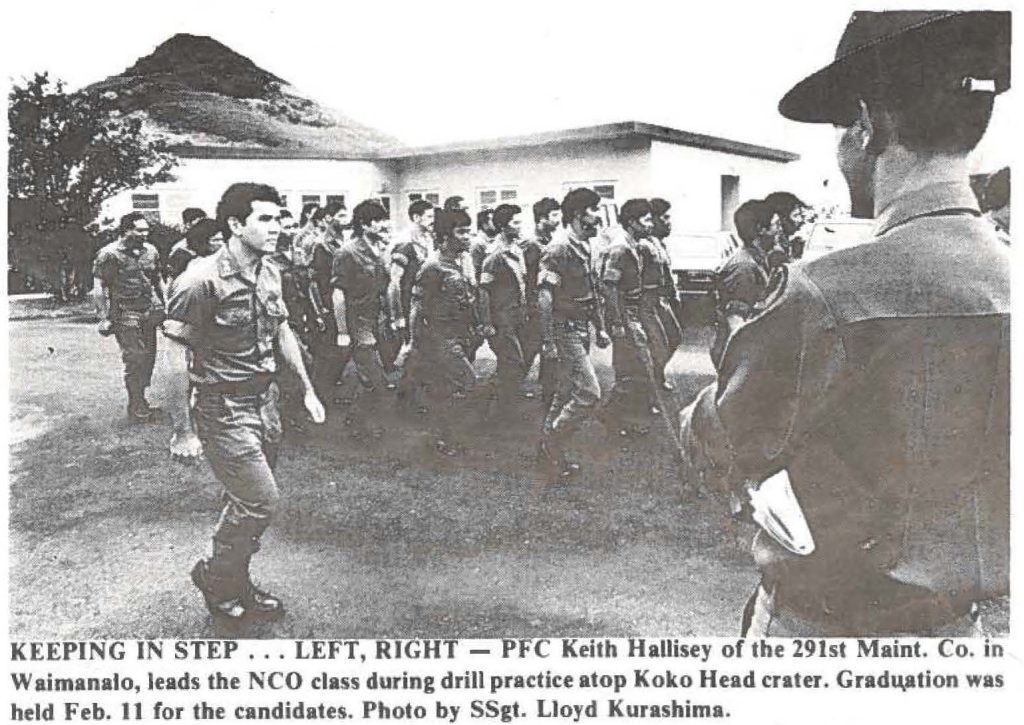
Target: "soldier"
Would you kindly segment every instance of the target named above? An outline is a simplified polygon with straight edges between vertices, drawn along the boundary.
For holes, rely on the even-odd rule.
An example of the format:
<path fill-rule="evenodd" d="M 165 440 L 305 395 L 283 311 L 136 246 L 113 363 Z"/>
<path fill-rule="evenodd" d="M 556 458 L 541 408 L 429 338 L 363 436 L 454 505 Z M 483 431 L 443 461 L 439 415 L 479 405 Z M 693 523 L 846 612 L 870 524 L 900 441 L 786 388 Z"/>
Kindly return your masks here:
<path fill-rule="evenodd" d="M 209 256 L 223 246 L 223 236 L 219 227 L 215 220 L 203 218 L 190 226 L 183 239 L 172 247 L 167 258 L 166 273 L 166 279 L 171 282 L 184 271 L 192 260 L 198 257 Z"/>
<path fill-rule="evenodd" d="M 665 241 L 672 233 L 671 204 L 666 200 L 654 197 L 651 201 L 654 229 L 650 237 L 659 258 L 660 275 L 662 280 L 661 295 L 662 303 L 659 308 L 659 317 L 665 332 L 670 356 L 682 342 L 683 309 L 681 296 L 677 287 L 671 265 L 671 258 Z M 665 385 L 666 389 L 671 389 L 671 385 Z"/>
<path fill-rule="evenodd" d="M 675 287 L 673 283 L 667 249 L 655 235 L 659 225 L 654 220 L 654 205 L 652 200 L 650 207 L 652 212 L 651 233 L 640 240 L 637 248 L 640 258 L 641 279 L 640 320 L 647 339 L 653 365 L 654 383 L 662 390 L 671 390 L 672 386 L 665 379 L 665 369 L 680 339 L 678 323 L 668 301 L 677 299 Z"/>
<path fill-rule="evenodd" d="M 367 389 L 361 400 L 360 430 L 371 428 L 375 433 L 381 429 L 375 420 L 379 400 L 388 386 L 377 344 L 382 335 L 382 329 L 391 327 L 387 312 L 386 297 L 389 278 L 385 258 L 383 231 L 386 226 L 388 213 L 377 200 L 364 200 L 354 208 L 352 218 L 353 237 L 335 254 L 332 270 L 333 301 L 338 330 L 338 343 L 346 354 L 342 361 L 342 368 L 350 357 L 355 364 L 360 380 Z"/>
<path fill-rule="evenodd" d="M 787 261 L 801 258 L 807 240 L 803 237 L 802 232 L 805 225 L 813 219 L 813 212 L 811 208 L 791 192 L 780 191 L 772 193 L 765 197 L 764 202 L 778 215 L 781 228 L 780 244 L 786 254 Z"/>
<path fill-rule="evenodd" d="M 479 279 L 483 262 L 487 255 L 492 251 L 498 231 L 495 227 L 493 220 L 494 209 L 482 209 L 477 216 L 477 233 L 472 240 L 468 254 L 472 262 L 473 281 L 475 285 Z"/>
<path fill-rule="evenodd" d="M 579 467 L 565 457 L 564 446 L 567 440 L 591 414 L 600 399 L 600 386 L 590 356 L 590 326 L 594 326 L 597 346 L 604 348 L 611 343 L 604 330 L 589 242 L 595 235 L 601 223 L 598 194 L 589 189 L 581 188 L 570 191 L 561 203 L 566 235 L 548 245 L 540 262 L 538 281 L 538 305 L 543 331 L 542 354 L 556 364 L 556 390 L 546 417 L 538 447 L 538 463 L 550 474 L 561 479 Z"/>
<path fill-rule="evenodd" d="M 728 341 L 716 384 L 706 388 L 682 415 L 681 439 L 691 481 L 700 479 L 742 492 L 771 477 L 783 494 L 787 476 L 800 509 L 757 500 L 766 529 L 755 539 L 754 554 L 763 576 L 744 617 L 746 636 L 933 636 L 971 633 L 1006 602 L 1009 580 L 1009 253 L 980 215 L 968 182 L 967 159 L 989 124 L 995 95 L 1010 86 L 1010 12 L 855 12 L 841 39 L 834 62 L 796 85 L 780 102 L 780 112 L 792 120 L 835 124 L 841 128 L 837 154 L 856 216 L 875 216 L 875 241 L 794 266 L 777 278 L 763 313 L 746 322 Z M 788 537 L 776 521 L 787 510 L 786 529 L 798 532 L 805 523 L 810 536 Z"/>
<path fill-rule="evenodd" d="M 339 322 L 335 320 L 332 302 L 332 269 L 335 256 L 344 244 L 349 218 L 343 202 L 332 202 L 324 208 L 323 222 L 324 233 L 314 235 L 309 260 L 309 272 L 310 276 L 309 297 L 313 306 L 315 319 L 322 320 L 323 324 L 316 323 L 317 331 L 312 335 L 310 348 L 313 360 L 312 369 L 313 384 L 320 399 L 341 402 L 340 398 L 332 394 L 333 387 L 340 382 L 348 358 L 347 352 L 338 345 Z"/>
<path fill-rule="evenodd" d="M 614 385 L 607 398 L 601 416 L 609 430 L 623 431 L 643 427 L 643 419 L 653 403 L 651 374 L 653 369 L 648 340 L 641 317 L 641 302 L 643 287 L 643 267 L 641 246 L 653 229 L 653 219 L 649 202 L 644 199 L 631 199 L 624 203 L 619 215 L 621 228 L 614 230 L 612 240 L 607 249 L 602 272 L 606 308 L 605 319 L 611 334 L 613 349 Z M 664 350 L 664 332 L 660 333 Z"/>
<path fill-rule="evenodd" d="M 418 200 L 411 203 L 408 213 L 411 224 L 404 239 L 398 241 L 393 245 L 390 257 L 390 279 L 388 289 L 388 298 L 393 329 L 397 335 L 404 340 L 408 339 L 408 328 L 411 309 L 412 289 L 420 269 L 435 246 L 434 233 L 435 209 L 426 200 Z"/>
<path fill-rule="evenodd" d="M 213 536 L 212 555 L 195 563 L 191 577 L 214 617 L 238 623 L 246 614 L 276 616 L 285 611 L 281 599 L 255 586 L 250 575 L 250 562 L 281 498 L 273 470 L 281 435 L 274 349 L 276 343 L 282 358 L 302 381 L 306 409 L 315 422 L 323 422 L 324 410 L 312 390 L 295 337 L 287 324 L 277 266 L 263 262 L 265 256 L 274 252 L 280 230 L 278 193 L 271 187 L 243 182 L 228 187 L 217 208 L 218 223 L 231 234 L 225 246 L 214 255 L 196 260 L 177 280 L 168 303 L 168 319 L 164 326 L 172 402 L 173 434 L 169 445 L 172 456 L 191 462 L 204 453 L 224 490 L 224 506 Z M 190 412 L 189 379 L 195 387 L 194 406 Z"/>
<path fill-rule="evenodd" d="M 124 367 L 124 380 L 128 398 L 127 413 L 129 421 L 135 423 L 149 422 L 158 409 L 151 406 L 144 395 L 151 382 L 157 348 L 156 331 L 163 320 L 164 305 L 160 280 L 159 256 L 155 247 L 147 242 L 149 224 L 140 212 L 132 212 L 122 217 L 119 224 L 119 238 L 99 250 L 93 266 L 93 275 L 96 279 L 94 298 L 100 320 L 99 333 L 104 336 L 114 335 L 120 348 Z"/>
<path fill-rule="evenodd" d="M 526 269 L 519 241 L 521 234 L 521 208 L 517 205 L 501 204 L 493 212 L 492 223 L 497 231 L 494 250 L 483 260 L 478 287 L 480 316 L 483 332 L 496 356 L 497 373 L 487 416 L 492 416 L 494 405 L 505 414 L 511 414 L 518 398 L 519 387 L 527 373 L 521 337 L 526 317 Z"/>
<path fill-rule="evenodd" d="M 562 228 L 562 214 L 560 204 L 553 198 L 547 197 L 540 200 L 533 205 L 535 228 L 534 236 L 521 242 L 524 263 L 526 271 L 526 301 L 527 305 L 526 320 L 522 329 L 521 338 L 524 355 L 524 363 L 527 371 L 532 367 L 534 359 L 540 357 L 538 372 L 545 414 L 549 408 L 554 391 L 554 367 L 540 352 L 543 335 L 541 321 L 537 305 L 538 293 L 537 280 L 540 262 L 546 248 L 551 242 L 556 232 Z"/>
<path fill-rule="evenodd" d="M 736 327 L 754 314 L 756 308 L 767 296 L 770 273 L 766 252 L 774 246 L 774 238 L 771 233 L 770 227 L 774 212 L 761 200 L 748 200 L 734 211 L 734 227 L 744 246 L 736 251 L 716 272 L 716 335 L 710 351 L 712 361 L 717 368 L 729 336 Z"/>
<path fill-rule="evenodd" d="M 451 437 L 451 419 L 456 407 L 474 388 L 476 380 L 472 364 L 467 355 L 468 344 L 476 334 L 476 324 L 474 290 L 462 267 L 461 259 L 469 247 L 471 232 L 469 215 L 463 210 L 440 210 L 436 222 L 439 254 L 426 262 L 419 272 L 414 290 L 410 329 L 412 347 L 420 362 L 415 373 L 421 382 L 429 404 L 437 451 L 446 454 L 455 452 Z"/>

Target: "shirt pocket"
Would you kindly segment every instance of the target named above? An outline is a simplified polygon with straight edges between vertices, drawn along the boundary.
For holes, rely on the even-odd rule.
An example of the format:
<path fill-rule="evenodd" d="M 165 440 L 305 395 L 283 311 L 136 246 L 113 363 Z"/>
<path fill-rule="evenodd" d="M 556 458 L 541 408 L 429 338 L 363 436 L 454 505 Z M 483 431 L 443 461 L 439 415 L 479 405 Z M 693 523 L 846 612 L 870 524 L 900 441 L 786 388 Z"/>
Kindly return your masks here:
<path fill-rule="evenodd" d="M 215 324 L 225 327 L 236 328 L 250 326 L 253 324 L 253 310 L 249 299 L 238 299 L 223 302 L 218 308 L 215 315 Z"/>

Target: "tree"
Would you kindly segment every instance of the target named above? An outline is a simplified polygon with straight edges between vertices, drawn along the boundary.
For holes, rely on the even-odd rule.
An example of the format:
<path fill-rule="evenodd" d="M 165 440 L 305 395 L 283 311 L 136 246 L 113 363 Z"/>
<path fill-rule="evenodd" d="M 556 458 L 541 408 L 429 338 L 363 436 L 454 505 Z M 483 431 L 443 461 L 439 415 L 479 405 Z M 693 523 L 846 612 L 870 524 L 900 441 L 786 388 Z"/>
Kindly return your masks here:
<path fill-rule="evenodd" d="M 114 94 L 85 90 L 68 94 L 62 81 L 51 81 L 45 72 L 22 84 L 14 86 L 9 96 L 9 211 L 8 240 L 16 265 L 41 280 L 61 299 L 87 291 L 92 242 L 83 229 L 97 218 L 103 202 L 120 192 L 173 179 L 172 170 L 177 163 L 164 140 L 147 133 L 140 115 L 123 116 L 116 108 Z"/>

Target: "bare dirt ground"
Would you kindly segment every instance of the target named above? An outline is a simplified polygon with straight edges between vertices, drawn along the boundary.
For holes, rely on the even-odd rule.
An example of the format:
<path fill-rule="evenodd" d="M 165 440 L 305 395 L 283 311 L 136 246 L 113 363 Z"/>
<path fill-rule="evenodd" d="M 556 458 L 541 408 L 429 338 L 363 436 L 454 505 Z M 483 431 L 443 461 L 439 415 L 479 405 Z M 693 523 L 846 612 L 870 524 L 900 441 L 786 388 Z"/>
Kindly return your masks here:
<path fill-rule="evenodd" d="M 431 456 L 414 420 L 399 420 L 391 411 L 381 419 L 388 432 L 382 440 L 353 440 L 336 414 L 311 435 L 287 437 L 277 472 L 286 499 L 253 564 L 258 581 L 288 598 L 288 617 L 235 632 L 216 631 L 187 575 L 195 558 L 206 553 L 218 509 L 218 487 L 206 464 L 188 468 L 171 462 L 166 452 L 169 423 L 130 427 L 125 420 L 121 365 L 115 342 L 97 336 L 94 325 L 59 319 L 29 319 L 10 323 L 11 414 L 10 529 L 10 637 L 15 638 L 200 638 L 215 635 L 283 638 L 730 635 L 737 633 L 739 612 L 757 577 L 744 548 L 750 533 L 727 523 L 722 502 L 685 493 L 673 464 L 671 446 L 656 420 L 648 437 L 633 439 L 610 438 L 595 421 L 579 435 L 574 448 L 584 462 L 582 473 L 567 489 L 539 496 L 533 487 L 533 452 L 541 414 L 538 402 L 525 401 L 522 416 L 486 426 L 470 413 L 458 435 L 466 450 L 456 459 Z M 671 364 L 677 402 L 686 403 L 711 377 L 703 333 L 684 345 Z M 598 354 L 602 385 L 610 384 L 609 354 Z M 162 366 L 158 364 L 152 398 L 161 399 Z M 482 374 L 494 367 L 487 358 L 479 364 Z"/>

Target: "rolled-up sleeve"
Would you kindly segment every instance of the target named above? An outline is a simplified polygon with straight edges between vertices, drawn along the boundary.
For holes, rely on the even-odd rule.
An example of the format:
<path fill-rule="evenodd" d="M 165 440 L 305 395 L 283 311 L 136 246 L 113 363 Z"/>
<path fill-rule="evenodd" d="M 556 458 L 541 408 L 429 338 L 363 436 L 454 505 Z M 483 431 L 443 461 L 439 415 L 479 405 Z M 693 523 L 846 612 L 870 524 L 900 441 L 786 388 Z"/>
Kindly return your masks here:
<path fill-rule="evenodd" d="M 167 314 L 163 326 L 164 335 L 190 347 L 194 347 L 203 339 L 212 323 L 216 307 L 216 297 L 210 281 L 189 274 L 187 270 L 171 284 L 167 301 Z"/>
<path fill-rule="evenodd" d="M 821 424 L 823 413 L 834 400 L 846 371 L 844 349 L 833 317 L 818 288 L 803 275 L 793 274 L 785 287 L 763 313 L 740 327 L 729 339 L 719 371 L 718 382 L 705 388 L 681 414 L 680 440 L 683 451 L 685 474 L 726 488 L 750 479 L 761 481 L 782 468 L 807 435 Z"/>

